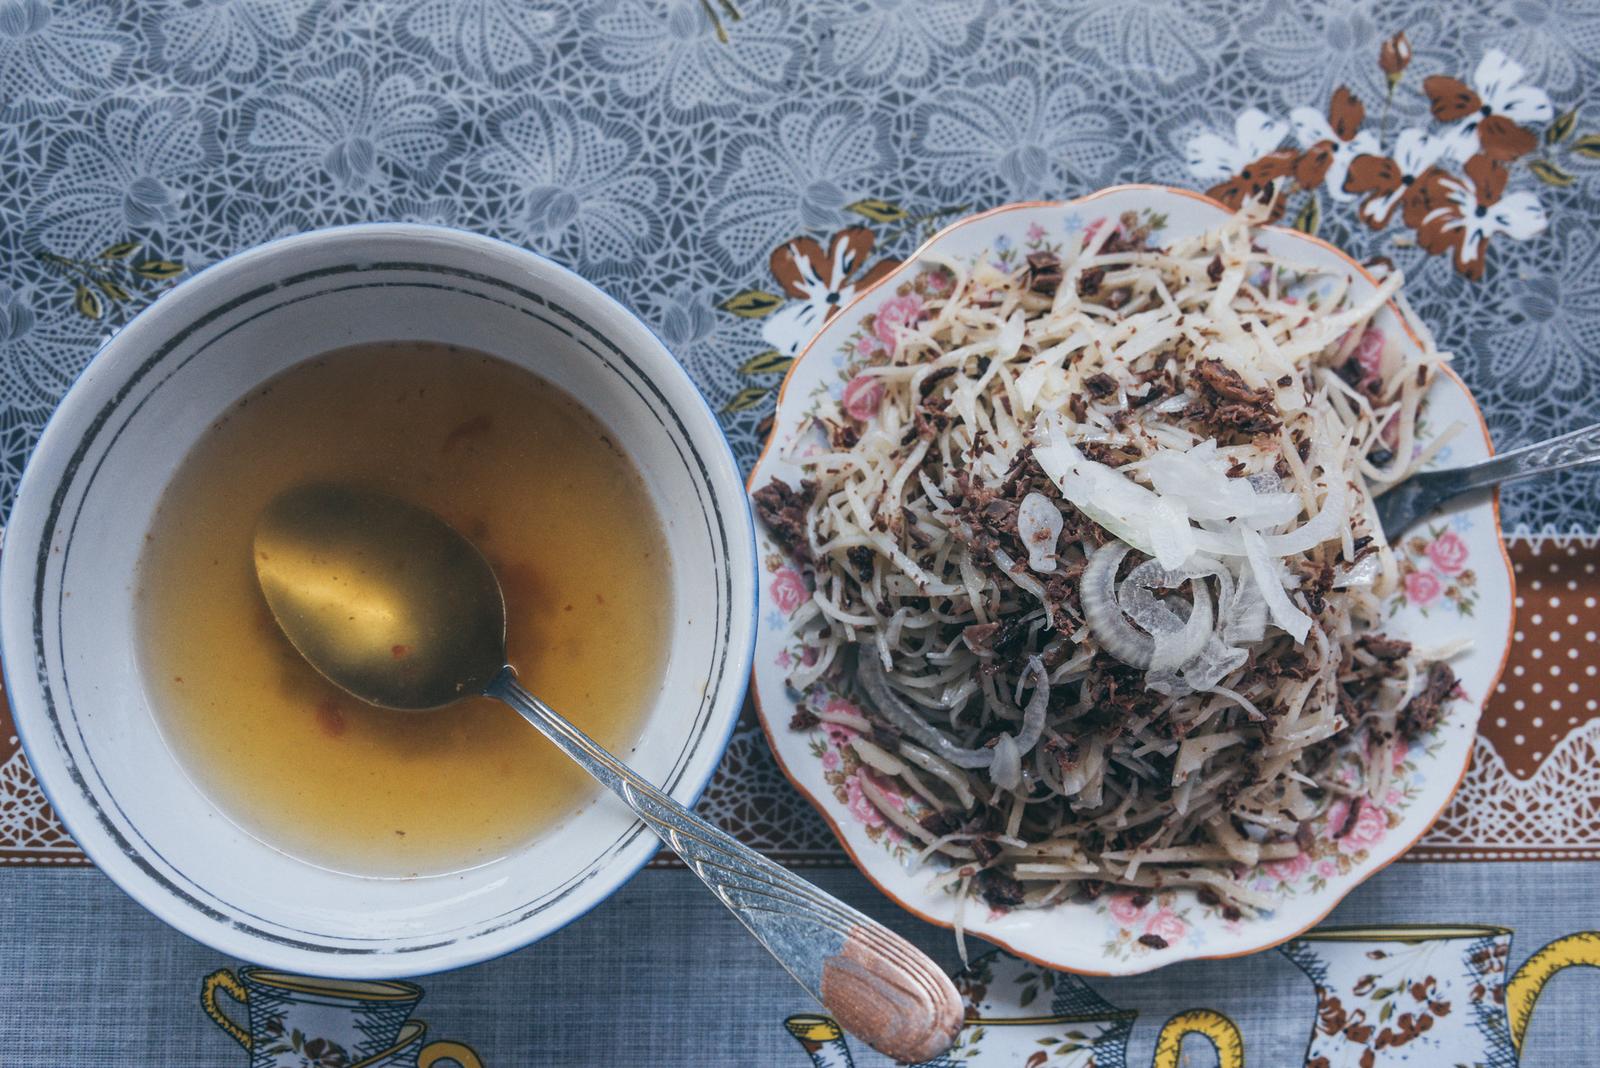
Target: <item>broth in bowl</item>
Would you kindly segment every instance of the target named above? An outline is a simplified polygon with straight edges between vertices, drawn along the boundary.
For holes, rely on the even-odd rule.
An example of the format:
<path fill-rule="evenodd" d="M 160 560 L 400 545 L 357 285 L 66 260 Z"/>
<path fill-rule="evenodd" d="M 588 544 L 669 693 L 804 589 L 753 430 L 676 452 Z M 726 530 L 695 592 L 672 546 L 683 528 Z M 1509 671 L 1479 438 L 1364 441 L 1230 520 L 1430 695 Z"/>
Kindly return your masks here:
<path fill-rule="evenodd" d="M 332 685 L 305 661 L 278 629 L 257 586 L 251 544 L 257 518 L 274 497 L 291 487 L 320 480 L 362 484 L 433 510 L 476 544 L 493 566 L 506 597 L 508 654 L 526 685 L 602 744 L 625 758 L 661 685 L 672 614 L 672 577 L 659 518 L 639 473 L 597 420 L 572 397 L 529 372 L 484 354 L 433 343 L 384 343 L 337 350 L 289 369 L 237 403 L 195 446 L 168 486 L 146 539 L 137 590 L 143 665 L 165 742 L 196 784 L 230 818 L 267 843 L 310 863 L 354 874 L 405 877 L 461 870 L 505 856 L 587 803 L 599 788 L 514 711 L 486 698 L 471 698 L 431 712 L 400 712 L 369 706 Z"/>

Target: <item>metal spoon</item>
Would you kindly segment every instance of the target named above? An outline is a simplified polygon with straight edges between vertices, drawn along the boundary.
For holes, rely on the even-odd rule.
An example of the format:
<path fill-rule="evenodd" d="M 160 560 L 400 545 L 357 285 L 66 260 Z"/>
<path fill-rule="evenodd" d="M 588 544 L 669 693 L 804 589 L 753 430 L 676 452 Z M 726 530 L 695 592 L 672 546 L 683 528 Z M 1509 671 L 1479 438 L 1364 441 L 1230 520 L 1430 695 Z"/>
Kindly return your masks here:
<path fill-rule="evenodd" d="M 1392 487 L 1376 500 L 1377 515 L 1386 540 L 1394 542 L 1415 522 L 1449 500 L 1472 491 L 1486 489 L 1507 481 L 1600 461 L 1600 423 L 1555 438 L 1496 455 L 1484 461 L 1464 467 L 1418 473 Z"/>
<path fill-rule="evenodd" d="M 504 601 L 493 569 L 473 545 L 433 513 L 383 495 L 332 485 L 312 485 L 289 491 L 272 502 L 258 522 L 254 543 L 256 573 L 269 607 L 292 644 L 326 678 L 366 702 L 398 710 L 435 710 L 467 696 L 488 695 L 509 704 L 582 767 L 626 802 L 654 833 L 673 848 L 787 970 L 850 1032 L 885 1054 L 903 1062 L 929 1061 L 951 1046 L 964 1018 L 961 1000 L 949 978 L 925 954 L 888 929 L 734 840 L 658 790 L 518 684 L 506 658 Z"/>

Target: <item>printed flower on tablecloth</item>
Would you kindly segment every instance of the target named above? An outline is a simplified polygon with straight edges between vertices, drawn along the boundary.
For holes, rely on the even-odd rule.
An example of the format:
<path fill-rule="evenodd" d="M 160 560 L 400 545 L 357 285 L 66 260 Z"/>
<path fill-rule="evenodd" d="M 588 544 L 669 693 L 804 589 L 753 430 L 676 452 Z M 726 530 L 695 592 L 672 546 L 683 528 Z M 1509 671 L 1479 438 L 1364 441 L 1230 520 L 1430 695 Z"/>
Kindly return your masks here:
<path fill-rule="evenodd" d="M 706 210 L 707 245 L 734 273 L 753 268 L 790 234 L 834 230 L 859 219 L 874 181 L 897 160 L 888 123 L 883 114 L 869 113 L 859 101 L 839 98 L 819 105 L 782 104 L 766 119 L 764 131 L 735 136 L 723 151 L 723 168 L 711 179 L 711 202 Z"/>
<path fill-rule="evenodd" d="M 424 0 L 397 16 L 394 38 L 402 47 L 431 63 L 453 67 L 471 80 L 507 89 L 540 69 L 548 61 L 550 45 L 559 37 L 568 7 L 550 0 Z"/>
<path fill-rule="evenodd" d="M 1244 109 L 1235 119 L 1233 140 L 1208 131 L 1197 135 L 1189 141 L 1186 150 L 1186 163 L 1194 177 L 1215 182 L 1207 191 L 1208 195 L 1236 210 L 1249 198 L 1259 198 L 1270 193 L 1274 182 L 1293 173 L 1298 157 L 1294 150 L 1278 148 L 1288 133 L 1288 127 L 1257 108 Z M 1274 219 L 1282 214 L 1284 202 L 1280 199 L 1272 215 Z"/>
<path fill-rule="evenodd" d="M 1290 118 L 1296 137 L 1304 151 L 1294 168 L 1294 178 L 1300 187 L 1310 189 L 1326 182 L 1329 195 L 1339 201 L 1349 201 L 1354 195 L 1344 189 L 1346 175 L 1353 160 L 1359 156 L 1377 154 L 1380 145 L 1375 133 L 1360 128 L 1365 116 L 1364 105 L 1344 86 L 1339 86 L 1333 93 L 1326 117 L 1315 109 L 1300 106 L 1291 111 Z"/>
<path fill-rule="evenodd" d="M 60 111 L 72 104 L 85 102 L 115 87 L 121 81 L 135 43 L 133 35 L 117 30 L 117 12 L 112 4 L 73 3 L 52 5 L 46 0 L 14 0 L 0 9 L 0 120 L 7 123 Z"/>
<path fill-rule="evenodd" d="M 857 0 L 814 0 L 808 6 L 815 21 L 828 27 L 829 32 L 821 37 L 818 65 L 826 74 L 847 74 L 853 85 L 922 85 L 941 71 L 975 52 L 991 19 L 994 0 L 922 0 L 916 3 L 862 3 Z"/>
<path fill-rule="evenodd" d="M 952 197 L 968 198 L 998 177 L 1003 185 L 997 194 L 1008 199 L 1028 199 L 1053 195 L 1061 188 L 1074 185 L 1090 190 L 1110 179 L 1130 150 L 1121 118 L 1097 103 L 1092 93 L 1071 79 L 1063 79 L 1026 64 L 1012 63 L 968 79 L 967 87 L 941 92 L 917 108 L 912 118 L 912 135 L 916 158 L 932 167 L 935 181 Z"/>
<path fill-rule="evenodd" d="M 590 108 L 575 108 L 561 100 L 524 96 L 493 112 L 484 123 L 487 143 L 468 163 L 468 177 L 505 187 L 500 226 L 505 235 L 590 272 L 614 267 L 638 269 L 640 249 L 654 246 L 662 227 L 656 205 L 661 192 L 658 180 L 641 162 L 642 146 L 639 131 L 607 119 Z"/>
<path fill-rule="evenodd" d="M 1417 243 L 1430 254 L 1452 253 L 1456 270 L 1471 280 L 1483 278 L 1488 241 L 1498 233 L 1522 241 L 1544 230 L 1548 221 L 1538 196 L 1528 191 L 1504 192 L 1509 173 L 1504 165 L 1481 154 L 1467 161 L 1463 177 L 1436 172 L 1422 190 L 1422 213 L 1416 223 Z"/>
<path fill-rule="evenodd" d="M 31 207 L 40 221 L 35 234 L 49 251 L 67 255 L 109 244 L 175 221 L 201 175 L 221 160 L 217 113 L 208 106 L 175 97 L 161 97 L 140 104 L 111 100 L 96 108 L 86 128 L 66 127 L 50 144 L 45 163 L 44 193 Z"/>
<path fill-rule="evenodd" d="M 1536 147 L 1538 140 L 1523 124 L 1548 122 L 1555 116 L 1550 96 L 1538 87 L 1521 84 L 1525 69 L 1497 48 L 1487 51 L 1474 72 L 1472 86 L 1450 76 L 1434 75 L 1423 82 L 1435 120 L 1456 124 L 1444 134 L 1447 154 L 1461 163 L 1480 153 L 1494 160 L 1507 161 L 1526 154 Z"/>
<path fill-rule="evenodd" d="M 678 119 L 699 120 L 710 114 L 726 113 L 778 99 L 805 57 L 801 33 L 791 24 L 795 13 L 783 5 L 749 5 L 736 23 L 706 16 L 713 8 L 696 0 L 615 0 L 609 3 L 581 3 L 584 30 L 581 42 L 584 61 L 607 76 L 606 86 L 627 100 L 648 101 Z"/>
<path fill-rule="evenodd" d="M 1376 153 L 1359 156 L 1351 161 L 1343 187 L 1348 194 L 1362 197 L 1357 213 L 1373 230 L 1386 227 L 1398 206 L 1402 211 L 1402 217 L 1407 226 L 1414 226 L 1422 215 L 1422 192 L 1428 180 L 1439 172 L 1434 167 L 1447 147 L 1442 139 L 1430 136 L 1419 128 L 1406 128 L 1396 136 L 1392 157 L 1386 157 Z"/>
<path fill-rule="evenodd" d="M 1308 105 L 1289 111 L 1301 152 L 1279 147 L 1284 131 L 1283 123 L 1254 107 L 1236 116 L 1233 139 L 1208 130 L 1190 138 L 1185 156 L 1190 171 L 1198 180 L 1214 182 L 1207 193 L 1236 210 L 1249 198 L 1274 199 L 1272 219 L 1287 212 L 1293 193 L 1285 180 L 1291 177 L 1305 194 L 1293 219 L 1293 227 L 1315 235 L 1322 222 L 1321 189 L 1336 203 L 1359 199 L 1358 215 L 1373 229 L 1384 229 L 1398 211 L 1405 225 L 1418 231 L 1415 243 L 1432 256 L 1452 251 L 1455 270 L 1472 281 L 1483 278 L 1488 240 L 1497 233 L 1523 241 L 1545 229 L 1544 209 L 1532 192 L 1504 192 L 1510 172 L 1503 165 L 1530 152 L 1540 139 L 1521 123 L 1551 122 L 1544 132 L 1546 151 L 1527 164 L 1528 172 L 1545 184 L 1568 187 L 1578 179 L 1563 164 L 1600 158 L 1600 135 L 1583 135 L 1567 143 L 1576 126 L 1577 108 L 1557 117 L 1545 91 L 1523 83 L 1524 69 L 1499 50 L 1490 50 L 1478 65 L 1472 86 L 1442 74 L 1425 79 L 1434 119 L 1450 125 L 1433 132 L 1412 126 L 1399 131 L 1387 156 L 1381 142 L 1396 89 L 1412 62 L 1411 46 L 1402 30 L 1380 43 L 1377 59 L 1389 87 L 1378 132 L 1361 128 L 1367 111 L 1345 84 L 1333 89 L 1326 114 Z M 1463 176 L 1445 170 L 1450 160 L 1466 160 Z M 1502 169 L 1499 173 L 1483 166 L 1483 159 Z"/>
<path fill-rule="evenodd" d="M 425 179 L 459 149 L 462 137 L 455 108 L 439 94 L 426 90 L 421 74 L 398 66 L 380 74 L 364 58 L 345 54 L 322 66 L 300 72 L 258 96 L 248 97 L 243 104 L 239 144 L 254 159 L 257 177 L 274 189 L 300 184 L 313 176 L 325 176 L 341 191 L 363 191 L 388 184 L 394 177 Z"/>
<path fill-rule="evenodd" d="M 229 3 L 198 3 L 143 6 L 140 23 L 150 44 L 150 66 L 170 74 L 181 83 L 197 84 L 221 77 L 241 83 L 258 75 L 274 51 L 289 53 L 304 43 L 316 10 L 323 5 L 323 0 L 235 0 Z"/>
<path fill-rule="evenodd" d="M 761 336 L 780 356 L 793 357 L 827 321 L 858 292 L 890 273 L 899 263 L 893 259 L 880 259 L 870 267 L 865 267 L 875 243 L 874 234 L 864 227 L 851 227 L 834 234 L 825 253 L 818 241 L 804 236 L 791 239 L 773 250 L 769 261 L 770 271 L 788 297 L 796 298 L 763 319 Z"/>

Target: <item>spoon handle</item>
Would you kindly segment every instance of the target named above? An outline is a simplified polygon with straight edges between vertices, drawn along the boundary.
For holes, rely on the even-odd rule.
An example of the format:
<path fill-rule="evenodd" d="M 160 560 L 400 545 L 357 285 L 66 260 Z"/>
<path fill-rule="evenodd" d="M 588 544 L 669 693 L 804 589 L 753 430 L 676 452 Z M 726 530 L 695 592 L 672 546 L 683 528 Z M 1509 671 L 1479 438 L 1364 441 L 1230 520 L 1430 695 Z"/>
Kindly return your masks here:
<path fill-rule="evenodd" d="M 963 1005 L 951 981 L 933 961 L 903 938 L 739 842 L 668 797 L 521 686 L 508 666 L 487 686 L 485 693 L 510 705 L 605 786 L 627 802 L 649 828 L 668 844 L 792 975 L 854 1036 L 902 1063 L 927 1061 L 948 1049 L 963 1023 Z"/>

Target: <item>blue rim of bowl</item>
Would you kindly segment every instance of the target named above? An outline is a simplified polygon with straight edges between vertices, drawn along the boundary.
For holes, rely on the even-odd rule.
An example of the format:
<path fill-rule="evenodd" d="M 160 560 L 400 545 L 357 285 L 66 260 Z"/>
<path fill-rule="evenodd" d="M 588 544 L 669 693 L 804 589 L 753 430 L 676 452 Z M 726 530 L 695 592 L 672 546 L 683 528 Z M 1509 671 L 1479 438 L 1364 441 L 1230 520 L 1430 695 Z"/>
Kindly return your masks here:
<path fill-rule="evenodd" d="M 157 302 L 209 273 L 284 245 L 312 238 L 379 232 L 398 236 L 443 238 L 498 246 L 516 257 L 529 257 L 597 299 L 602 306 L 638 327 L 662 349 L 675 373 L 698 402 L 737 484 L 743 486 L 736 457 L 721 425 L 704 396 L 665 341 L 645 321 L 597 285 L 547 256 L 497 238 L 449 226 L 399 222 L 362 222 L 285 235 L 237 252 L 206 266 L 156 298 Z M 759 572 L 753 516 L 744 492 L 736 495 L 744 519 L 742 539 L 737 538 L 738 523 L 731 523 L 729 550 L 742 541 L 750 562 L 749 629 L 742 650 L 730 644 L 727 692 L 735 697 L 720 739 L 710 738 L 716 754 L 683 803 L 690 808 L 696 804 L 718 769 L 748 700 L 759 624 Z M 616 881 L 602 894 L 552 927 L 486 954 L 467 954 L 461 959 L 420 971 L 408 969 L 379 973 L 363 971 L 351 977 L 367 979 L 434 974 L 504 957 L 548 937 L 582 918 L 621 889 L 651 861 L 658 850 L 645 850 L 639 859 L 622 865 Z M 38 475 L 33 457 L 50 437 L 64 434 L 58 420 L 81 381 L 91 374 L 117 335 L 106 338 L 54 407 L 29 457 L 13 499 L 12 512 L 25 496 L 45 489 L 32 486 Z M 182 928 L 98 863 L 94 864 L 136 902 L 180 932 L 221 952 L 234 952 L 232 947 Z M 403 951 L 374 951 L 360 955 L 326 950 L 329 960 L 403 960 L 407 952 L 426 953 L 450 946 L 471 944 L 470 939 Z M 94 854 L 73 831 L 70 819 L 57 804 L 43 776 L 35 775 L 39 788 L 79 848 L 94 862 Z M 252 941 L 283 945 L 292 954 L 318 954 L 319 947 L 294 942 L 262 932 L 246 933 Z M 23 720 L 14 716 L 20 746 L 32 767 L 38 768 Z M 8 659 L 0 658 L 0 671 L 9 694 L 25 693 L 14 685 L 15 671 Z M 619 837 L 625 850 L 648 828 L 637 819 Z M 180 893 L 181 908 L 216 922 L 200 904 Z M 20 564 L 5 565 L 9 555 L 0 558 L 0 575 L 15 573 Z M 129 328 L 156 305 L 154 300 L 122 329 Z M 729 603 L 729 623 L 737 618 L 737 604 Z M 292 968 L 305 965 L 285 959 L 275 962 Z M 165 878 L 144 872 L 143 877 L 165 883 Z M 514 931 L 526 918 L 504 927 Z M 730 578 L 734 576 L 730 551 Z M 229 929 L 240 930 L 236 922 Z"/>

